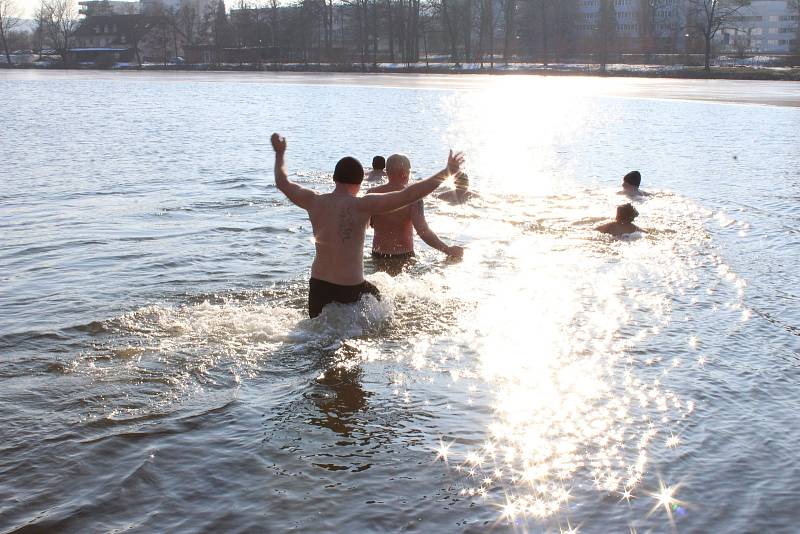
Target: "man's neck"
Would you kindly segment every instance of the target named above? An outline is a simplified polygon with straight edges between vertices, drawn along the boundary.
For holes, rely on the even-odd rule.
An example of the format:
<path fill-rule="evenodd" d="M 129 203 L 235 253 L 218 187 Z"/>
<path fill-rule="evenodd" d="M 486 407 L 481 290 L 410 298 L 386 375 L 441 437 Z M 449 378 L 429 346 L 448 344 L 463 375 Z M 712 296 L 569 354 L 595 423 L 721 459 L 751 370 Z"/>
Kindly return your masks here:
<path fill-rule="evenodd" d="M 627 183 L 623 183 L 622 188 L 623 186 L 623 191 L 633 194 L 638 194 L 639 190 L 639 187 Z"/>
<path fill-rule="evenodd" d="M 387 175 L 388 181 L 391 184 L 395 186 L 405 187 L 408 184 L 409 178 L 408 176 Z"/>
<path fill-rule="evenodd" d="M 335 182 L 335 186 L 334 193 L 339 194 L 345 194 L 353 197 L 357 196 L 360 189 L 360 184 L 350 184 L 339 182 Z"/>

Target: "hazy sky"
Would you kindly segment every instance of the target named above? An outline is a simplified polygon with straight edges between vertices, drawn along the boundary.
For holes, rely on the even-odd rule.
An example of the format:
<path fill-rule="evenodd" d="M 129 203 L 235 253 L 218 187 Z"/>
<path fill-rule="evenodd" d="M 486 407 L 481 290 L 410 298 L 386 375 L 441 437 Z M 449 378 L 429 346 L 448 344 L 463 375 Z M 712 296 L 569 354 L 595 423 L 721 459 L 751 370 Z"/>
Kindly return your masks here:
<path fill-rule="evenodd" d="M 42 0 L 14 0 L 21 9 L 23 13 L 23 17 L 32 19 L 37 8 L 41 1 Z M 225 0 L 226 5 L 229 9 L 233 5 L 235 0 Z M 286 4 L 289 0 L 281 0 L 281 4 Z M 76 14 L 77 12 L 77 2 L 80 0 L 73 0 L 76 6 Z"/>
<path fill-rule="evenodd" d="M 28 18 L 33 18 L 33 14 L 37 5 L 39 4 L 38 0 L 15 0 L 17 5 L 21 8 L 23 17 Z"/>
<path fill-rule="evenodd" d="M 37 8 L 40 4 L 42 0 L 13 0 L 21 9 L 23 18 L 27 18 L 32 19 Z M 78 0 L 73 0 L 77 12 L 77 4 Z"/>

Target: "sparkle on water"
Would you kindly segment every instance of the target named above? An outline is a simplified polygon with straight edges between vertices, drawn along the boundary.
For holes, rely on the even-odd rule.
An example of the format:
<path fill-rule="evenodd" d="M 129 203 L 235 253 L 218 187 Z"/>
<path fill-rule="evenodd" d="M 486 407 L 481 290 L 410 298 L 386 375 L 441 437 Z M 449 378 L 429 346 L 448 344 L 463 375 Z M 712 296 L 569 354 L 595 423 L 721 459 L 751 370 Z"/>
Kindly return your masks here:
<path fill-rule="evenodd" d="M 713 213 L 676 194 L 664 192 L 649 199 L 641 217 L 650 234 L 610 240 L 591 231 L 603 214 L 597 206 L 613 206 L 619 200 L 614 191 L 578 186 L 563 151 L 580 143 L 590 119 L 587 99 L 571 101 L 561 84 L 541 83 L 537 99 L 549 105 L 521 106 L 531 88 L 520 79 L 500 78 L 487 90 L 443 95 L 443 107 L 456 110 L 443 135 L 449 144 L 470 154 L 467 170 L 475 187 L 491 183 L 475 206 L 448 206 L 433 202 L 429 217 L 437 231 L 469 246 L 463 262 L 396 277 L 369 275 L 387 298 L 362 310 L 334 306 L 326 310 L 321 321 L 306 321 L 300 308 L 279 291 L 268 290 L 241 300 L 214 296 L 193 304 L 145 306 L 107 322 L 103 327 L 117 335 L 112 347 L 84 354 L 70 364 L 70 372 L 88 374 L 97 380 L 146 379 L 156 367 L 177 391 L 188 392 L 195 383 L 234 380 L 255 371 L 275 348 L 297 342 L 339 347 L 339 368 L 351 370 L 364 363 L 388 359 L 407 367 L 393 374 L 388 391 L 408 406 L 418 401 L 429 407 L 437 389 L 448 390 L 438 414 L 470 420 L 452 432 L 432 436 L 428 445 L 435 468 L 447 470 L 454 493 L 480 503 L 495 514 L 498 522 L 552 520 L 560 532 L 580 532 L 571 519 L 578 503 L 610 495 L 611 506 L 628 509 L 654 499 L 650 515 L 671 523 L 686 510 L 676 496 L 682 480 L 659 481 L 651 466 L 653 457 L 679 454 L 696 402 L 673 391 L 675 375 L 708 372 L 716 358 L 704 355 L 704 340 L 686 324 L 673 345 L 656 351 L 648 341 L 670 330 L 690 306 L 747 321 L 751 312 L 742 305 L 746 285 L 709 244 L 705 225 L 712 221 L 724 227 L 737 223 L 726 212 Z M 141 411 L 154 411 L 150 405 L 120 408 L 97 417 L 135 418 Z M 310 176 L 308 184 L 328 186 L 328 176 Z M 459 434 L 472 426 L 478 426 L 479 438 Z M 212 375 L 208 369 L 225 367 L 231 376 Z M 385 347 L 395 328 L 401 331 L 392 348 Z M 328 371 L 314 376 L 325 382 Z"/>

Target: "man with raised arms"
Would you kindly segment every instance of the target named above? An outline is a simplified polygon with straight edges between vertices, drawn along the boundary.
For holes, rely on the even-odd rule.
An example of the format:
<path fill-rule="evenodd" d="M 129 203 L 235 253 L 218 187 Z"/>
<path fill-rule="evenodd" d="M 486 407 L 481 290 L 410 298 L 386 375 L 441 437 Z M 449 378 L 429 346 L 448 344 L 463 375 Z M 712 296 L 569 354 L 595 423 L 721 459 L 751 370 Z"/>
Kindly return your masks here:
<path fill-rule="evenodd" d="M 275 182 L 277 187 L 291 202 L 307 211 L 310 219 L 315 240 L 316 253 L 312 266 L 308 300 L 310 317 L 317 317 L 325 306 L 331 302 L 350 303 L 358 302 L 363 294 L 371 294 L 380 299 L 379 290 L 363 278 L 363 249 L 365 234 L 371 216 L 399 209 L 418 200 L 432 192 L 449 176 L 458 172 L 463 162 L 463 154 L 450 152 L 446 168 L 426 179 L 392 193 L 372 194 L 362 197 L 357 197 L 364 175 L 363 166 L 353 157 L 342 158 L 336 165 L 333 178 L 335 185 L 333 192 L 321 194 L 292 182 L 288 178 L 284 160 L 287 140 L 276 133 L 270 138 L 275 152 Z"/>
<path fill-rule="evenodd" d="M 404 263 L 414 256 L 414 229 L 426 244 L 452 257 L 463 257 L 463 248 L 458 246 L 447 246 L 430 228 L 425 218 L 423 203 L 421 198 L 417 201 L 398 210 L 372 217 L 371 225 L 374 229 L 372 255 L 374 259 L 385 265 L 385 270 L 391 274 L 397 274 Z M 414 186 L 408 186 L 411 170 L 411 163 L 407 156 L 400 154 L 394 154 L 388 158 L 386 169 L 388 180 L 387 184 L 370 189 L 366 197 L 401 193 Z M 452 166 L 451 170 L 455 175 L 459 171 Z"/>

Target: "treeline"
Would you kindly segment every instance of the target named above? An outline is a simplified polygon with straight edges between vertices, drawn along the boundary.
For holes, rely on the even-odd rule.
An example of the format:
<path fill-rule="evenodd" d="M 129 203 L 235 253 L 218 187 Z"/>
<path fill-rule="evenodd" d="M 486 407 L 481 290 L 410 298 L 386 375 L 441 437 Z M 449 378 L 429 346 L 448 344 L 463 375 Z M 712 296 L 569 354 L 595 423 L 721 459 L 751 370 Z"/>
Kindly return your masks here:
<path fill-rule="evenodd" d="M 297 51 L 307 60 L 341 58 L 363 63 L 392 62 L 413 63 L 431 55 L 447 55 L 452 62 L 492 62 L 497 58 L 509 62 L 515 55 L 547 62 L 573 54 L 579 44 L 577 30 L 578 0 L 302 0 L 286 5 L 273 0 L 264 6 L 240 0 L 231 10 L 227 21 L 218 15 L 225 10 L 217 4 L 211 31 L 202 32 L 212 45 L 243 47 L 274 46 Z"/>

